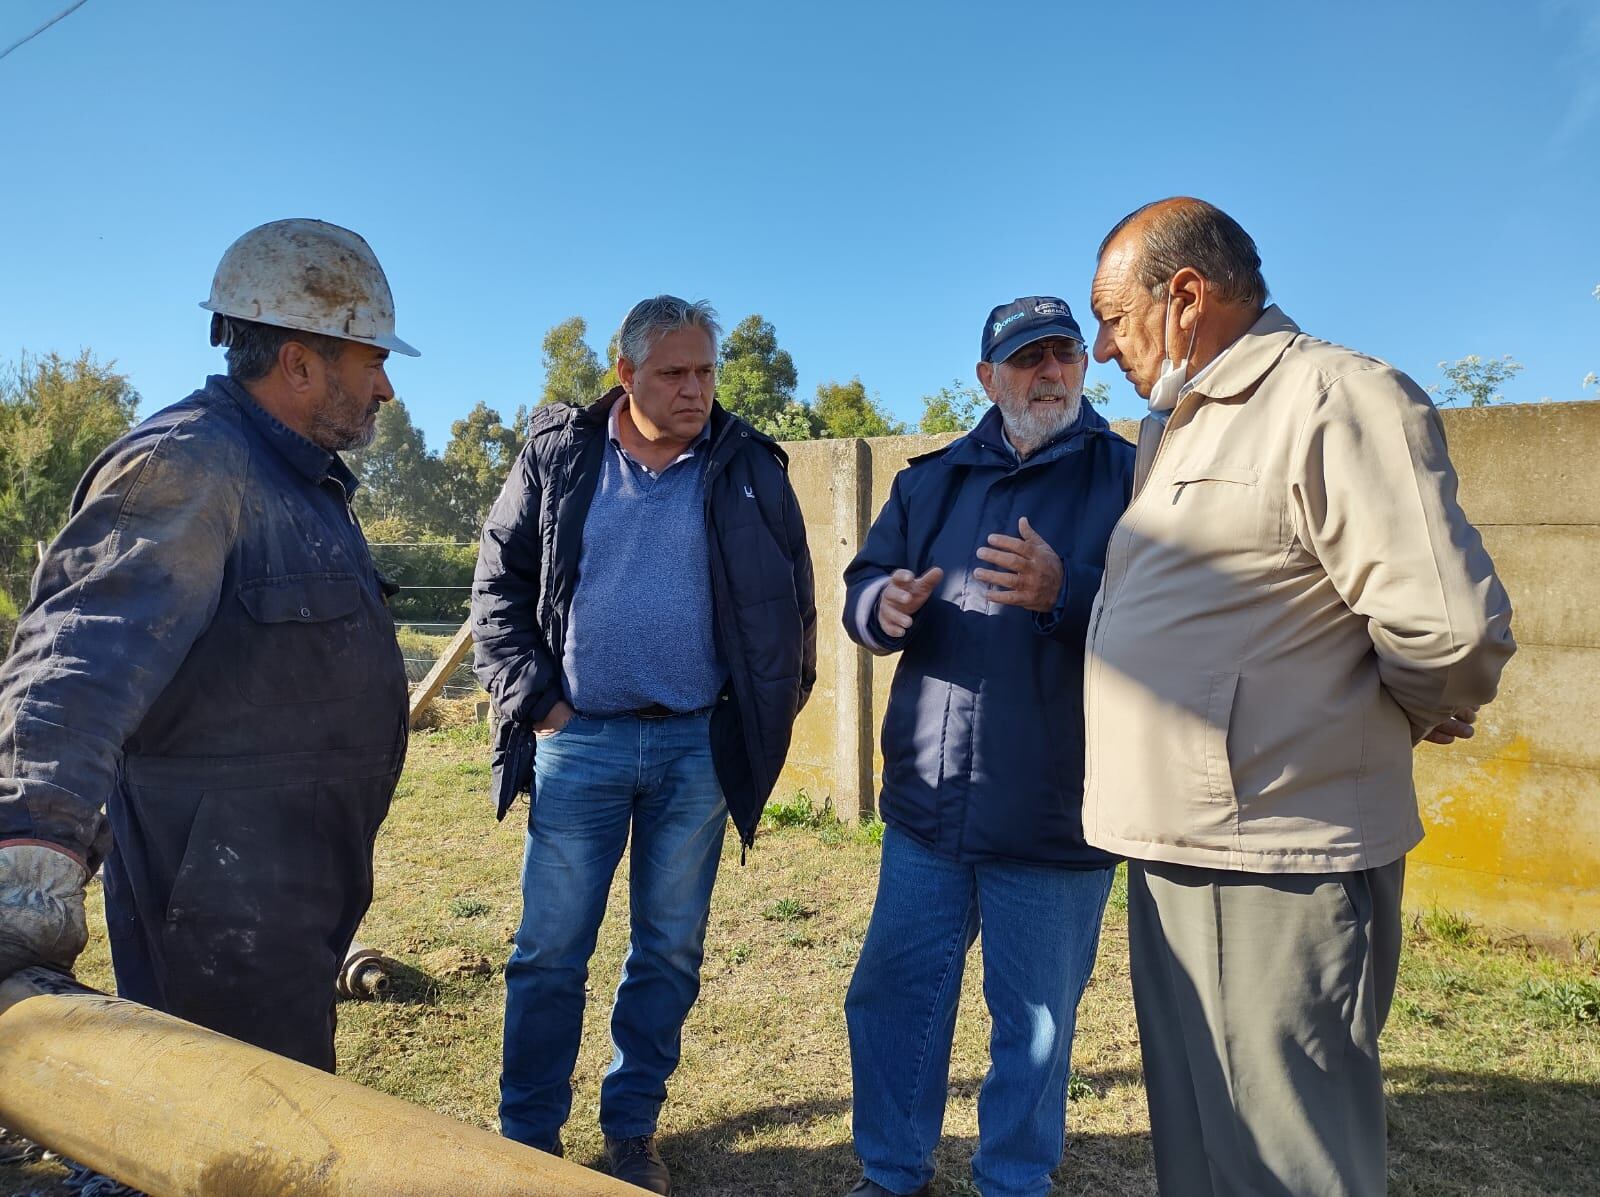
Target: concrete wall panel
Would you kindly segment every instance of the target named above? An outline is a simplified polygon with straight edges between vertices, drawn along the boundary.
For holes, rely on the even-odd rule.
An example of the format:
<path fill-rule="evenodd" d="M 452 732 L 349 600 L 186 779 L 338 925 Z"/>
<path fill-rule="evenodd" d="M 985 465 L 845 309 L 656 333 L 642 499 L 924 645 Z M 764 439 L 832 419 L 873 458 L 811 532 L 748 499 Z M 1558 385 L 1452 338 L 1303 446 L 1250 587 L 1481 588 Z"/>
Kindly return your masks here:
<path fill-rule="evenodd" d="M 1443 413 L 1464 507 L 1479 526 L 1513 601 L 1519 652 L 1505 674 L 1500 698 L 1483 712 L 1478 737 L 1447 749 L 1419 747 L 1416 778 L 1429 838 L 1412 857 L 1407 900 L 1414 908 L 1439 904 L 1530 935 L 1557 936 L 1600 928 L 1600 605 L 1590 597 L 1600 566 L 1600 403 L 1502 407 Z M 936 449 L 950 436 L 791 444 L 791 474 L 807 520 L 818 580 L 819 681 L 810 706 L 802 715 L 779 795 L 804 787 L 817 799 L 828 795 L 845 816 L 872 809 L 882 767 L 877 741 L 896 657 L 874 658 L 849 642 L 841 630 L 842 572 L 886 498 L 893 478 L 910 457 Z M 1137 422 L 1118 421 L 1117 430 L 1133 440 Z"/>
<path fill-rule="evenodd" d="M 1543 645 L 1600 648 L 1600 604 L 1583 579 L 1600 586 L 1600 525 L 1548 524 L 1544 525 L 1492 525 L 1481 527 L 1486 547 L 1511 598 L 1513 609 L 1513 633 L 1520 646 Z"/>
<path fill-rule="evenodd" d="M 1498 697 L 1480 713 L 1478 732 L 1472 739 L 1452 746 L 1462 755 L 1487 758 L 1529 759 L 1570 768 L 1600 769 L 1600 649 L 1529 646 L 1521 647 L 1503 672 Z"/>
<path fill-rule="evenodd" d="M 1486 759 L 1452 754 L 1449 748 L 1419 749 L 1415 778 L 1427 837 L 1409 857 L 1406 902 L 1412 910 L 1436 906 L 1467 913 L 1477 920 L 1547 939 L 1600 930 L 1600 773 L 1511 758 Z"/>
<path fill-rule="evenodd" d="M 804 514 L 815 574 L 818 618 L 818 677 L 810 702 L 798 720 L 788 763 L 777 790 L 780 797 L 804 788 L 816 802 L 828 797 L 843 817 L 857 817 L 863 797 L 871 794 L 869 733 L 862 713 L 870 680 L 868 654 L 844 636 L 840 619 L 844 598 L 843 571 L 864 536 L 864 502 L 868 473 L 866 445 L 858 440 L 789 443 L 790 475 Z"/>
<path fill-rule="evenodd" d="M 1600 402 L 1531 405 L 1513 405 L 1445 411 L 1443 417 L 1452 460 L 1461 479 L 1460 501 L 1471 518 L 1479 524 L 1595 524 L 1600 504 Z"/>

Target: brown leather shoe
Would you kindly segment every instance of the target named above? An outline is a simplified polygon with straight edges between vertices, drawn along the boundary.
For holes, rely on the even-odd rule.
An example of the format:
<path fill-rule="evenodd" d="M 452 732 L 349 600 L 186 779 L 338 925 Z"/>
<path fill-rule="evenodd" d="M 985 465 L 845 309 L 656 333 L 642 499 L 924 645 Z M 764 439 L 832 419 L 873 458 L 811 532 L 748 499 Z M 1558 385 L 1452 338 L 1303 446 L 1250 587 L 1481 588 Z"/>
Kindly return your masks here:
<path fill-rule="evenodd" d="M 670 1174 L 659 1152 L 653 1135 L 620 1139 L 605 1138 L 605 1147 L 612 1175 L 625 1183 L 656 1194 L 667 1195 L 671 1193 Z"/>

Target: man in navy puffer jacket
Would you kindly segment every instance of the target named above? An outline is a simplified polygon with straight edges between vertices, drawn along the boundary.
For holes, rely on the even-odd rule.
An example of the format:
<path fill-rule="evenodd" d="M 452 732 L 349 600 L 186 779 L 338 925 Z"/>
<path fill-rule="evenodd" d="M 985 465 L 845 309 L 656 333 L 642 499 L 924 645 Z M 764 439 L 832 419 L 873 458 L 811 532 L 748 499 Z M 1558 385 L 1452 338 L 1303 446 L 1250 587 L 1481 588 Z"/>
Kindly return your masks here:
<path fill-rule="evenodd" d="M 1092 969 L 1114 858 L 1084 843 L 1080 816 L 1083 770 L 1083 660 L 1088 614 L 1101 578 L 1107 541 L 1130 496 L 1134 450 L 1081 400 L 1086 364 L 1082 333 L 1064 301 L 1031 296 L 995 309 L 984 325 L 977 375 L 994 406 L 968 435 L 908 463 L 846 575 L 845 626 L 851 637 L 878 654 L 900 653 L 882 733 L 884 764 L 879 810 L 887 825 L 876 903 L 846 1003 L 854 1083 L 854 1136 L 865 1174 L 852 1193 L 869 1197 L 927 1192 L 945 1106 L 950 1051 L 965 954 L 982 929 L 985 995 L 993 1020 L 992 1065 L 979 1096 L 979 1147 L 971 1167 L 983 1197 L 1045 1195 L 1061 1153 L 1076 1006 Z"/>
<path fill-rule="evenodd" d="M 714 403 L 717 322 L 709 306 L 662 295 L 635 305 L 619 330 L 618 387 L 585 409 L 551 405 L 534 413 L 530 437 L 485 524 L 472 604 L 476 671 L 502 715 L 495 755 L 495 792 L 502 817 L 516 792 L 529 791 L 532 805 L 523 868 L 524 913 L 508 966 L 501 1123 L 504 1135 L 547 1151 L 559 1151 L 581 1028 L 588 967 L 615 869 L 630 839 L 631 938 L 610 1021 L 615 1058 L 601 1087 L 600 1120 L 613 1173 L 634 1186 L 665 1195 L 672 1182 L 653 1139 L 668 1080 L 678 1061 L 682 1025 L 698 992 L 703 943 L 726 821 L 731 817 L 744 844 L 750 843 L 816 675 L 814 584 L 802 517 L 779 446 Z"/>

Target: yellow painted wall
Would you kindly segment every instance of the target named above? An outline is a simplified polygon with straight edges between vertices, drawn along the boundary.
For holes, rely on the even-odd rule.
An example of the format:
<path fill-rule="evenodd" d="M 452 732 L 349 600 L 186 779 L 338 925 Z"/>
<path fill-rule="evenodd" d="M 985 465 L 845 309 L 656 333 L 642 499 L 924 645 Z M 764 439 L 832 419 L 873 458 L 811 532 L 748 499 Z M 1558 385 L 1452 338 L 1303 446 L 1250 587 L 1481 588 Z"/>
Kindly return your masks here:
<path fill-rule="evenodd" d="M 1600 604 L 1593 593 L 1600 587 L 1600 403 L 1500 407 L 1443 413 L 1451 450 L 1461 480 L 1460 501 L 1483 535 L 1513 602 L 1518 653 L 1506 670 L 1499 699 L 1484 711 L 1475 740 L 1445 748 L 1424 745 L 1417 752 L 1416 781 L 1427 837 L 1409 859 L 1408 902 L 1413 908 L 1442 907 L 1542 939 L 1600 932 Z M 873 809 L 881 767 L 878 734 L 895 658 L 874 658 L 849 642 L 842 632 L 843 571 L 908 458 L 946 443 L 948 436 L 788 444 L 793 479 L 806 519 L 818 578 L 819 680 L 811 703 L 801 717 L 779 795 L 804 787 L 817 800 L 827 797 L 846 816 Z M 1131 423 L 1117 428 L 1131 438 Z"/>

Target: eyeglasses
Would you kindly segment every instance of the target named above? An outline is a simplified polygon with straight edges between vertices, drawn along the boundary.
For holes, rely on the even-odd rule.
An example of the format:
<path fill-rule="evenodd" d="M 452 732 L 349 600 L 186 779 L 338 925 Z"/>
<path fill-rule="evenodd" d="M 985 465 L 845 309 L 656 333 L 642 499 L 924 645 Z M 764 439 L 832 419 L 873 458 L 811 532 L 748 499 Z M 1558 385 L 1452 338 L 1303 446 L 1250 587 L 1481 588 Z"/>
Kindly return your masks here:
<path fill-rule="evenodd" d="M 1049 352 L 1059 364 L 1066 366 L 1077 365 L 1085 360 L 1085 347 L 1082 341 L 1062 338 L 1038 341 L 1025 346 L 1004 360 L 1004 364 L 1023 369 L 1033 369 L 1043 361 L 1045 353 Z"/>

